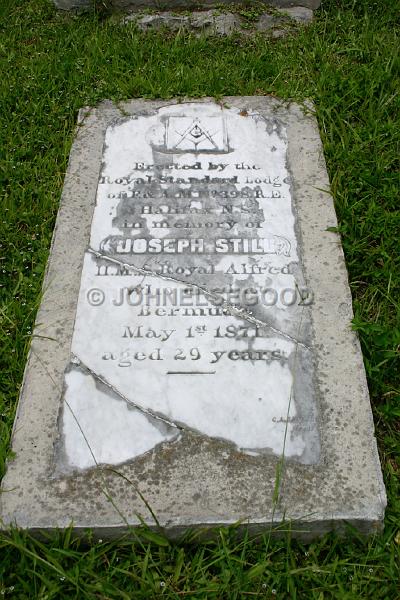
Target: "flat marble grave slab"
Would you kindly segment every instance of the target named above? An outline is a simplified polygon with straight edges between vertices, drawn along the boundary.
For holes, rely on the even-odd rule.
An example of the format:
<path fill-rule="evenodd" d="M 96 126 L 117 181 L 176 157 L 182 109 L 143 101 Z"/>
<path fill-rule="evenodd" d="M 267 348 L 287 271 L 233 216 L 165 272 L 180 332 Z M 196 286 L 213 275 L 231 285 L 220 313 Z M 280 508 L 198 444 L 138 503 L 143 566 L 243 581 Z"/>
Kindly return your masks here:
<path fill-rule="evenodd" d="M 38 531 L 74 525 L 77 533 L 91 527 L 99 537 L 115 537 L 143 520 L 155 526 L 148 504 L 171 538 L 187 530 L 240 521 L 254 533 L 288 520 L 296 533 L 306 539 L 334 528 L 341 531 L 347 521 L 366 533 L 380 529 L 386 503 L 361 352 L 357 338 L 351 330 L 352 306 L 340 238 L 331 229 L 337 225 L 317 125 L 311 109 L 269 98 L 243 97 L 182 103 L 134 100 L 118 107 L 107 101 L 95 109 L 82 110 L 66 178 L 45 283 L 14 428 L 12 448 L 16 456 L 9 462 L 1 496 L 3 522 Z"/>

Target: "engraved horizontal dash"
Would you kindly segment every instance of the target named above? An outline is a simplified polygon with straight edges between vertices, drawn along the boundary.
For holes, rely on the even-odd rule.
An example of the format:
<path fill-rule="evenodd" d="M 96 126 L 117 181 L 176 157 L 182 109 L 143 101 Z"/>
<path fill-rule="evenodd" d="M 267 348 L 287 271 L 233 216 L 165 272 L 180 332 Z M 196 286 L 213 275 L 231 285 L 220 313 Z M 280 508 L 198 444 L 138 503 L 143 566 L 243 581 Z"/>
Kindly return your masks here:
<path fill-rule="evenodd" d="M 217 372 L 215 371 L 167 371 L 168 376 L 169 375 L 207 375 L 214 374 Z"/>

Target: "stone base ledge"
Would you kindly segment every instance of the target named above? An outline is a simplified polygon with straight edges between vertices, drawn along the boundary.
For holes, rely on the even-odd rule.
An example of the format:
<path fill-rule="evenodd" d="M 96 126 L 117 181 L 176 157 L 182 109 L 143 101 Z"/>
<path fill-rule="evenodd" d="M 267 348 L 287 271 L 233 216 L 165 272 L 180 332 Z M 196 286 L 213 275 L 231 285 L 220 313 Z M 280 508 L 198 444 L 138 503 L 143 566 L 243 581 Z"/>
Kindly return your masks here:
<path fill-rule="evenodd" d="M 220 8 L 225 4 L 227 10 L 234 4 L 243 4 L 243 0 L 231 0 L 227 1 L 215 0 L 165 0 L 164 2 L 157 0 L 53 0 L 56 7 L 62 10 L 86 10 L 96 8 L 97 5 L 100 8 L 104 7 L 110 10 L 122 10 L 126 11 L 146 9 L 153 9 L 161 11 L 167 11 L 176 9 L 187 10 L 195 10 L 206 9 L 212 7 Z M 321 0 L 269 0 L 266 2 L 260 1 L 267 6 L 290 9 L 301 7 L 314 10 L 320 6 Z"/>
<path fill-rule="evenodd" d="M 220 10 L 194 11 L 190 14 L 169 11 L 153 13 L 133 12 L 123 19 L 123 23 L 134 22 L 141 31 L 156 31 L 164 29 L 175 32 L 189 32 L 199 35 L 205 34 L 222 36 L 237 33 L 242 34 L 267 33 L 273 37 L 281 37 L 290 31 L 294 25 L 304 25 L 310 23 L 313 18 L 313 11 L 308 8 L 297 6 L 283 9 L 274 9 L 269 12 L 265 12 L 251 19 L 246 19 L 238 13 L 230 12 L 224 12 Z"/>

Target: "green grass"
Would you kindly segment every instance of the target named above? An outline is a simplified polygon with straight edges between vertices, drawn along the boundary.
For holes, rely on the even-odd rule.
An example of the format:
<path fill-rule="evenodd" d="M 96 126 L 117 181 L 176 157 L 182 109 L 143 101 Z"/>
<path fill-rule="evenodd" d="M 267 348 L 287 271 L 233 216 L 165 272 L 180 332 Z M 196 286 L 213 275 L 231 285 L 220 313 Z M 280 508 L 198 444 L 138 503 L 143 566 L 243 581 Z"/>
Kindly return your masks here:
<path fill-rule="evenodd" d="M 147 532 L 136 546 L 125 540 L 83 546 L 68 533 L 42 544 L 17 531 L 9 538 L 1 538 L 0 593 L 12 598 L 182 598 L 216 600 L 227 598 L 382 599 L 399 599 L 400 502 L 399 497 L 400 412 L 399 371 L 399 261 L 400 211 L 398 207 L 399 167 L 399 4 L 392 0 L 325 0 L 314 24 L 285 39 L 199 39 L 161 34 L 140 34 L 131 26 L 121 26 L 113 19 L 100 20 L 95 14 L 79 17 L 57 14 L 47 0 L 0 0 L 0 56 L 2 77 L 0 84 L 0 174 L 2 199 L 0 265 L 2 303 L 0 429 L 0 470 L 3 467 L 40 291 L 78 109 L 109 97 L 116 101 L 136 97 L 168 97 L 273 94 L 286 98 L 314 99 L 324 147 L 354 301 L 354 323 L 362 344 L 389 502 L 383 535 L 366 541 L 353 534 L 343 542 L 332 535 L 306 546 L 291 540 L 234 541 L 234 531 L 220 530 L 217 541 L 203 545 L 170 544 L 161 538 L 151 543 Z"/>

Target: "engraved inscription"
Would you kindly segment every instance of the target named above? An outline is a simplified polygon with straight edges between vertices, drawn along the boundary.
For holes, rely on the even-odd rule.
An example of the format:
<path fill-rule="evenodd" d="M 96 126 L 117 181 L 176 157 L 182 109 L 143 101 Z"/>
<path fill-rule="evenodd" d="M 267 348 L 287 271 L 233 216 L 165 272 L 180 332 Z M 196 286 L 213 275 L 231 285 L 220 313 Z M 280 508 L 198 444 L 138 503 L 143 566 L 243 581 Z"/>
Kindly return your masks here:
<path fill-rule="evenodd" d="M 66 468 L 87 468 L 99 463 L 119 464 L 163 444 L 177 443 L 186 430 L 223 440 L 241 451 L 260 456 L 285 454 L 287 458 L 309 464 L 318 460 L 318 440 L 314 392 L 311 314 L 312 294 L 304 281 L 290 178 L 286 165 L 287 143 L 284 125 L 271 114 L 270 119 L 209 103 L 193 103 L 162 107 L 154 115 L 122 118 L 107 130 L 89 246 L 84 258 L 80 291 L 72 345 L 73 360 L 65 375 L 64 405 L 61 423 Z"/>

